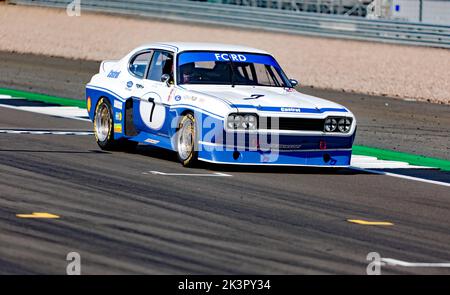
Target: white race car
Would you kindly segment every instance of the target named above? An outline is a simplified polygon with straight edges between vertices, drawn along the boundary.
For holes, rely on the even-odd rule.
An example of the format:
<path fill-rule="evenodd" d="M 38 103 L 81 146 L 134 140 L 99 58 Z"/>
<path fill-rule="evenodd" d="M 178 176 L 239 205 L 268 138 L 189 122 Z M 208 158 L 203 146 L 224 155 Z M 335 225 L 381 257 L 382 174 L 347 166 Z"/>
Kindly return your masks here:
<path fill-rule="evenodd" d="M 94 129 L 98 145 L 103 149 L 129 148 L 141 143 L 176 151 L 180 162 L 187 167 L 199 160 L 216 163 L 253 165 L 286 165 L 344 167 L 350 164 L 352 145 L 355 137 L 356 121 L 352 113 L 346 108 L 333 102 L 299 93 L 293 88 L 298 84 L 296 80 L 290 80 L 272 55 L 261 50 L 240 46 L 203 43 L 154 43 L 137 48 L 120 60 L 102 62 L 99 71 L 86 86 L 86 98 L 89 115 L 94 124 Z"/>

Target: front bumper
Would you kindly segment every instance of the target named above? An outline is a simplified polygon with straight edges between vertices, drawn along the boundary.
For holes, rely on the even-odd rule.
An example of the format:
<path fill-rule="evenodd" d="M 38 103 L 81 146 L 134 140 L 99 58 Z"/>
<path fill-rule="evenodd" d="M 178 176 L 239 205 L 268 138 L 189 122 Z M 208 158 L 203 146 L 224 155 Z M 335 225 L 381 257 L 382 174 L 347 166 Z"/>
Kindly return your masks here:
<path fill-rule="evenodd" d="M 223 164 L 254 165 L 269 165 L 292 166 L 334 167 L 348 167 L 350 164 L 352 152 L 350 148 L 345 150 L 332 150 L 310 151 L 291 151 L 287 152 L 283 151 L 239 151 L 225 150 L 221 151 L 215 150 L 210 151 L 200 150 L 198 156 L 200 160 L 208 162 Z"/>
<path fill-rule="evenodd" d="M 265 165 L 300 166 L 335 167 L 348 167 L 351 161 L 352 147 L 356 132 L 348 136 L 320 136 L 276 135 L 276 141 L 273 141 L 273 137 L 263 141 L 258 137 L 252 139 L 247 135 L 241 145 L 235 144 L 237 141 L 235 136 L 230 146 L 223 143 L 228 141 L 219 140 L 213 143 L 208 141 L 199 143 L 198 156 L 200 160 L 215 163 L 246 165 Z"/>

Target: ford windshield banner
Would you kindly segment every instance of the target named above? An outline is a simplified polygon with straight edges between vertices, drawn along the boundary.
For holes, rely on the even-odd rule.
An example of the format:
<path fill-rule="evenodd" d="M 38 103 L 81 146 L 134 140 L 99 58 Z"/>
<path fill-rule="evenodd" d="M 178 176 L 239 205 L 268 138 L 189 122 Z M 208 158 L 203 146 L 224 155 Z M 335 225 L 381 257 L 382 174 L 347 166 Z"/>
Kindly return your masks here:
<path fill-rule="evenodd" d="M 178 63 L 181 67 L 181 65 L 193 62 L 221 61 L 222 62 L 232 62 L 241 63 L 239 62 L 253 63 L 269 65 L 279 68 L 279 65 L 273 57 L 269 55 L 258 54 L 240 53 L 211 52 L 187 52 L 181 53 L 178 57 Z"/>

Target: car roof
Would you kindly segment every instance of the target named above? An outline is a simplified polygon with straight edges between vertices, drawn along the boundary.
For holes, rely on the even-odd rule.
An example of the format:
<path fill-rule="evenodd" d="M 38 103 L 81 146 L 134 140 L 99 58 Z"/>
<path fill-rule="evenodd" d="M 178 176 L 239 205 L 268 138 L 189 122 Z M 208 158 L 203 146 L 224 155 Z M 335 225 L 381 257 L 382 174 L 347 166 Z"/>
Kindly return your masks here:
<path fill-rule="evenodd" d="M 250 47 L 238 45 L 215 43 L 189 42 L 156 42 L 141 46 L 138 50 L 149 48 L 169 49 L 178 53 L 185 51 L 215 51 L 238 52 L 244 52 L 265 54 L 269 54 L 268 52 L 258 49 Z"/>

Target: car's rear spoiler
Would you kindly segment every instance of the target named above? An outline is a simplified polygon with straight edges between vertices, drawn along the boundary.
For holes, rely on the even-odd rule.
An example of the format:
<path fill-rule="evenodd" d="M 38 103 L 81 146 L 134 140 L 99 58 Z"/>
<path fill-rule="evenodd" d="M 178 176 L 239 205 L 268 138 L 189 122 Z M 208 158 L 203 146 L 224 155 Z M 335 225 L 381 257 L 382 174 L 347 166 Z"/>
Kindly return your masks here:
<path fill-rule="evenodd" d="M 102 61 L 100 67 L 100 73 L 104 73 L 110 71 L 114 64 L 118 62 L 117 60 L 104 60 L 106 61 Z"/>

